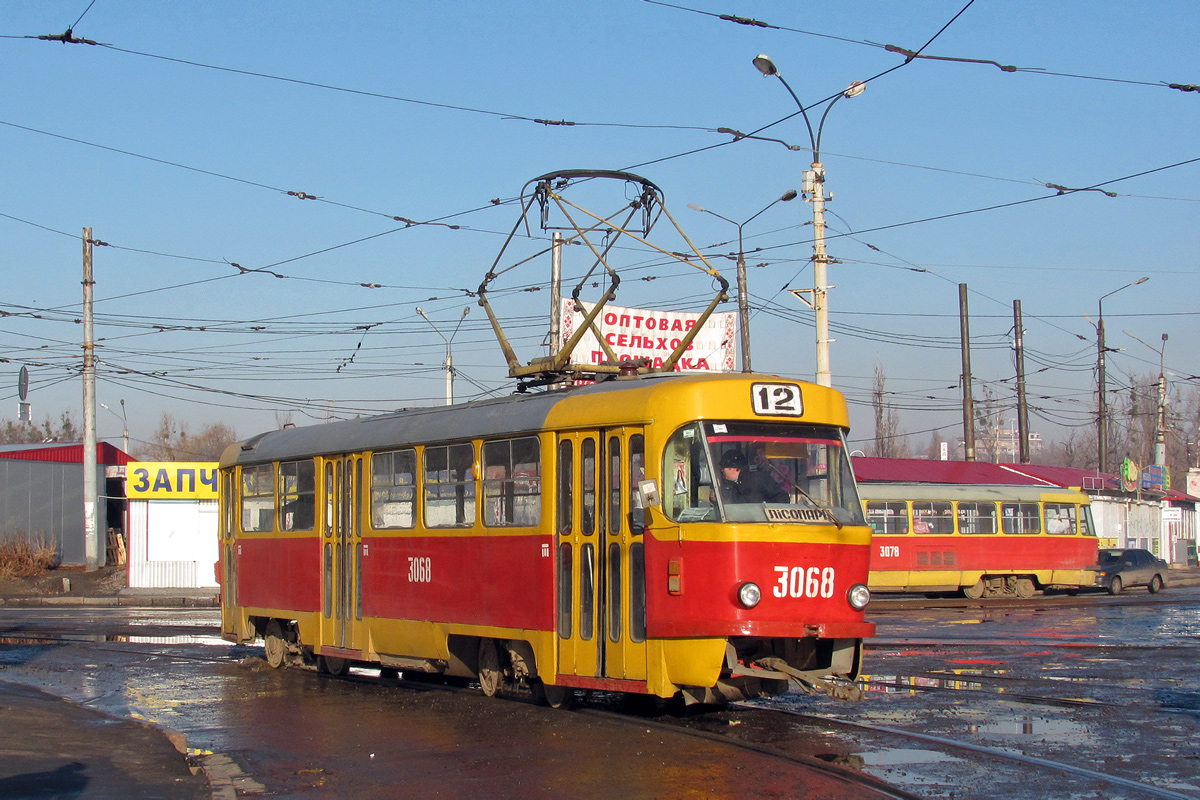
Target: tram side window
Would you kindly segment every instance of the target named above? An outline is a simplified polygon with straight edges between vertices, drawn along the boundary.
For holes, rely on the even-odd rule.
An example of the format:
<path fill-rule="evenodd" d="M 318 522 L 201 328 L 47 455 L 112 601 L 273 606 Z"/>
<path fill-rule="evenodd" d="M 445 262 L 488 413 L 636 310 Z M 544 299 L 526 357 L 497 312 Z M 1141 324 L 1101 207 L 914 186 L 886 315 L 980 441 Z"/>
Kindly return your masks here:
<path fill-rule="evenodd" d="M 958 520 L 960 533 L 969 535 L 982 534 L 997 534 L 996 515 L 996 504 L 992 502 L 958 502 Z"/>
<path fill-rule="evenodd" d="M 416 454 L 413 448 L 395 451 L 377 452 L 372 457 L 371 513 L 372 525 L 375 529 L 407 529 L 415 527 L 416 509 Z"/>
<path fill-rule="evenodd" d="M 485 442 L 483 446 L 483 489 L 484 499 L 483 512 L 484 524 L 490 527 L 519 526 L 536 526 L 540 521 L 541 504 L 540 445 L 536 436 Z"/>
<path fill-rule="evenodd" d="M 868 501 L 867 506 L 867 516 L 868 522 L 874 534 L 907 534 L 909 530 L 907 501 Z"/>
<path fill-rule="evenodd" d="M 629 510 L 640 509 L 642 506 L 639 488 L 641 481 L 645 479 L 644 450 L 644 439 L 642 434 L 635 434 L 629 438 Z M 634 535 L 641 535 L 644 531 L 641 518 L 631 513 L 630 531 Z"/>
<path fill-rule="evenodd" d="M 1068 503 L 1044 503 L 1045 528 L 1047 533 L 1055 535 L 1072 535 L 1076 533 L 1076 506 Z"/>
<path fill-rule="evenodd" d="M 1034 503 L 1001 503 L 1002 531 L 1007 534 L 1039 534 L 1041 530 L 1041 517 L 1038 504 Z"/>
<path fill-rule="evenodd" d="M 715 519 L 715 508 L 712 503 L 712 479 L 705 450 L 698 426 L 691 424 L 681 428 L 672 435 L 664 450 L 662 477 L 662 491 L 664 512 L 674 521 L 690 522 Z"/>
<path fill-rule="evenodd" d="M 465 527 L 474 524 L 476 516 L 476 495 L 474 469 L 474 446 L 469 443 L 444 446 L 426 447 L 424 451 L 424 520 L 427 527 Z"/>
<path fill-rule="evenodd" d="M 274 529 L 274 470 L 272 464 L 242 467 L 241 493 L 242 501 L 241 519 L 243 531 L 251 532 L 270 531 Z"/>
<path fill-rule="evenodd" d="M 313 531 L 315 523 L 315 465 L 312 459 L 279 463 L 280 520 L 281 530 L 288 531 Z"/>
<path fill-rule="evenodd" d="M 912 504 L 913 528 L 914 533 L 921 534 L 949 535 L 954 533 L 954 520 L 951 502 L 914 501 Z"/>

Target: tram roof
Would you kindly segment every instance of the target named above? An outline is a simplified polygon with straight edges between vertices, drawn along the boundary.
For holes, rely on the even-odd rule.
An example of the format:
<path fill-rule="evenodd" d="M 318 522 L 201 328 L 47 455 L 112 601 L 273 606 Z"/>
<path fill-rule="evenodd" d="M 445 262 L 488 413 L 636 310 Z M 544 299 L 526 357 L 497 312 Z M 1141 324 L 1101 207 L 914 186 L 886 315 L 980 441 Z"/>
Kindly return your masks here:
<path fill-rule="evenodd" d="M 859 483 L 859 492 L 863 499 L 869 501 L 905 500 L 922 501 L 984 501 L 1035 502 L 1047 495 L 1075 497 L 1077 502 L 1087 502 L 1087 496 L 1075 490 L 1054 485 L 1036 484 L 965 484 L 891 482 L 887 483 Z"/>
<path fill-rule="evenodd" d="M 454 405 L 408 409 L 362 418 L 267 432 L 227 447 L 220 462 L 222 468 L 237 463 L 257 463 L 319 455 L 356 452 L 373 449 L 431 442 L 452 442 L 499 434 L 535 433 L 545 429 L 547 418 L 555 406 L 572 399 L 598 395 L 639 392 L 643 394 L 676 386 L 682 388 L 690 384 L 723 380 L 761 380 L 764 376 L 739 373 L 722 374 L 652 373 L 644 375 L 558 390 L 526 394 L 518 394 Z"/>

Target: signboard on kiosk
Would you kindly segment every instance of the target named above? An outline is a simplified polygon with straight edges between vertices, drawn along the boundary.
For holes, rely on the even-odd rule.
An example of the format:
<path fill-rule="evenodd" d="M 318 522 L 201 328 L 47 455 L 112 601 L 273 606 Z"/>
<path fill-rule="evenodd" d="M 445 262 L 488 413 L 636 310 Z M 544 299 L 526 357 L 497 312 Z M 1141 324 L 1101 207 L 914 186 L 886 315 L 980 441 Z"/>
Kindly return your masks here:
<path fill-rule="evenodd" d="M 647 358 L 654 367 L 660 367 L 687 332 L 694 328 L 701 315 L 697 314 L 619 307 L 607 305 L 597 320 L 600 334 L 620 361 Z M 736 313 L 712 314 L 675 367 L 678 372 L 735 372 Z M 576 330 L 594 304 L 581 302 L 584 312 L 576 311 L 574 300 L 564 299 L 561 305 L 561 330 L 559 346 L 565 343 Z M 597 364 L 609 359 L 592 331 L 583 336 L 575 349 L 576 361 Z"/>
<path fill-rule="evenodd" d="M 131 499 L 151 499 L 162 500 L 185 499 L 217 500 L 217 486 L 218 464 L 214 462 L 130 462 L 127 467 L 126 496 Z"/>

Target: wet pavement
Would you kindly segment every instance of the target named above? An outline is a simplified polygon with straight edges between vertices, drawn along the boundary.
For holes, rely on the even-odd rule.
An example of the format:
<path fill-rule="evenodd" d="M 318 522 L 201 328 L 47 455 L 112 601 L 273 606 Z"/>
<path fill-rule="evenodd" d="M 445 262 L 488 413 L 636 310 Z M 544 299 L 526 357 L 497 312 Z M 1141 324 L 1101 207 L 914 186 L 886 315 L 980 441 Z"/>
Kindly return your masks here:
<path fill-rule="evenodd" d="M 116 800 L 143 798 L 167 798 L 171 800 L 199 800 L 213 796 L 206 776 L 192 773 L 184 756 L 162 730 L 140 722 L 115 718 L 27 686 L 0 680 L 0 798 L 112 798 Z"/>
<path fill-rule="evenodd" d="M 306 672 L 269 670 L 259 648 L 233 647 L 216 636 L 217 612 L 192 608 L 65 607 L 48 604 L 40 608 L 0 608 L 0 797 L 336 797 L 420 793 L 448 796 L 479 792 L 499 797 L 555 795 L 653 797 L 673 796 L 860 797 L 865 790 L 829 776 L 814 776 L 765 752 L 732 751 L 720 742 L 698 741 L 649 722 L 617 722 L 399 681 L 381 681 L 372 671 L 340 680 Z M 733 710 L 682 720 L 683 727 L 756 737 L 878 778 L 925 798 L 1145 797 L 1200 798 L 1200 683 L 1193 675 L 1200 651 L 1200 594 L 1190 572 L 1157 597 L 1136 589 L 1117 597 L 1049 598 L 1010 604 L 907 605 L 885 602 L 871 608 L 880 633 L 868 649 L 868 700 L 855 705 L 791 694 L 766 706 L 804 715 L 793 723 Z M 160 731 L 183 731 L 191 758 L 177 751 Z M 208 773 L 193 777 L 188 766 L 203 766 Z"/>

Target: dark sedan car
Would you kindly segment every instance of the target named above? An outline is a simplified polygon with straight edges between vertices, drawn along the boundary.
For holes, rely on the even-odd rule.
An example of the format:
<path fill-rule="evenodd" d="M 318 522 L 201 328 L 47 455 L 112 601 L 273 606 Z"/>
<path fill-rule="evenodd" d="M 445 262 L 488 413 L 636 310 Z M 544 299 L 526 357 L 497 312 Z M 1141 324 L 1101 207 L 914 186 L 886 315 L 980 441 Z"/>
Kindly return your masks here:
<path fill-rule="evenodd" d="M 1165 587 L 1165 579 L 1168 569 L 1168 564 L 1145 549 L 1100 549 L 1099 554 L 1099 564 L 1091 568 L 1095 573 L 1095 586 L 1106 590 L 1113 595 L 1120 594 L 1124 588 L 1136 586 L 1146 586 L 1151 593 L 1156 593 Z"/>

